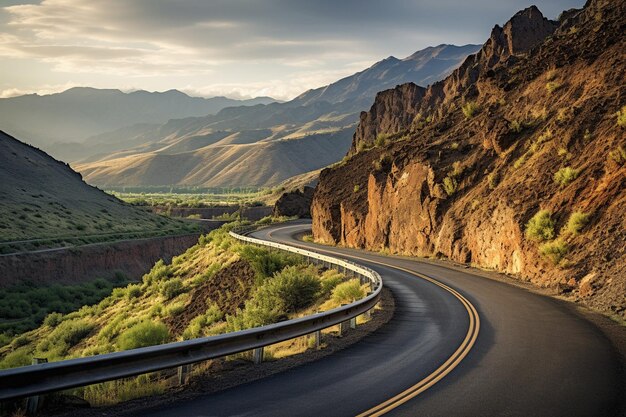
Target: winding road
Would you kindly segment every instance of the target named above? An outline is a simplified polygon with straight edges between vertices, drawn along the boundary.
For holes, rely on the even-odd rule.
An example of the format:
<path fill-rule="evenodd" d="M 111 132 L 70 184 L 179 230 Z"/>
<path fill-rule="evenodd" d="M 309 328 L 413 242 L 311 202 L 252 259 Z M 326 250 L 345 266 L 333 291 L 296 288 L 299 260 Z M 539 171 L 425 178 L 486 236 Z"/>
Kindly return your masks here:
<path fill-rule="evenodd" d="M 353 260 L 377 270 L 395 298 L 396 310 L 391 321 L 359 342 L 335 354 L 272 376 L 213 394 L 145 410 L 141 415 L 160 416 L 352 416 L 358 415 L 425 416 L 617 416 L 625 398 L 620 357 L 601 331 L 558 301 L 494 280 L 428 263 L 356 250 L 323 246 L 297 241 L 294 236 L 310 228 L 310 224 L 300 222 L 260 230 L 252 236 L 299 246 Z"/>

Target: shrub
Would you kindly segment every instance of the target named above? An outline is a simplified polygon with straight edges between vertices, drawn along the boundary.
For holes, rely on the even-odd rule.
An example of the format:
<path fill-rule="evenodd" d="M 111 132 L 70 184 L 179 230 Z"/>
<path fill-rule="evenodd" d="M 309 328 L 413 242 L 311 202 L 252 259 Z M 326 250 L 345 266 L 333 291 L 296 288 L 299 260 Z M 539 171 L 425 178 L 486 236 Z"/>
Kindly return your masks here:
<path fill-rule="evenodd" d="M 562 85 L 559 83 L 555 81 L 551 81 L 546 83 L 546 91 L 547 89 L 548 93 L 551 93 L 561 88 Z"/>
<path fill-rule="evenodd" d="M 553 137 L 553 133 L 551 130 L 547 129 L 543 134 L 538 137 L 537 142 L 537 143 L 541 144 L 549 140 Z"/>
<path fill-rule="evenodd" d="M 624 106 L 616 113 L 617 119 L 617 125 L 621 127 L 626 127 L 626 106 Z"/>
<path fill-rule="evenodd" d="M 546 210 L 541 210 L 533 216 L 526 225 L 525 236 L 529 239 L 536 241 L 541 241 L 553 239 L 555 234 L 554 227 L 554 223 L 551 217 L 550 211 Z"/>
<path fill-rule="evenodd" d="M 326 297 L 330 295 L 336 286 L 340 284 L 344 280 L 344 275 L 340 273 L 336 270 L 327 270 L 322 274 L 321 279 L 321 288 L 320 293 Z"/>
<path fill-rule="evenodd" d="M 626 161 L 626 150 L 620 145 L 615 149 L 609 152 L 609 158 L 611 159 L 619 165 L 623 165 Z"/>
<path fill-rule="evenodd" d="M 390 135 L 386 134 L 378 134 L 375 140 L 375 146 L 378 147 L 385 146 L 388 138 L 389 138 Z"/>
<path fill-rule="evenodd" d="M 569 167 L 565 167 L 558 170 L 554 175 L 554 181 L 560 184 L 561 187 L 564 187 L 570 184 L 574 180 L 578 177 L 580 171 Z"/>
<path fill-rule="evenodd" d="M 183 291 L 183 286 L 181 278 L 172 278 L 168 280 L 163 282 L 160 289 L 160 293 L 167 299 L 171 299 L 178 295 Z"/>
<path fill-rule="evenodd" d="M 142 292 L 141 290 L 141 286 L 137 284 L 131 284 L 133 285 L 129 285 L 126 289 L 126 296 L 129 300 L 140 297 Z"/>
<path fill-rule="evenodd" d="M 358 279 L 354 279 L 337 285 L 332 292 L 332 299 L 336 302 L 340 304 L 351 303 L 355 301 L 364 297 L 364 292 L 362 288 Z"/>
<path fill-rule="evenodd" d="M 30 343 L 31 339 L 27 336 L 25 335 L 21 335 L 13 340 L 11 344 L 11 347 L 15 349 L 26 345 Z"/>
<path fill-rule="evenodd" d="M 553 264 L 558 265 L 562 258 L 566 255 L 568 251 L 568 247 L 566 243 L 560 239 L 556 239 L 556 240 L 542 244 L 539 248 L 539 252 L 542 256 L 551 260 Z"/>
<path fill-rule="evenodd" d="M 287 266 L 295 265 L 301 263 L 302 259 L 298 255 L 281 252 L 271 252 L 266 248 L 260 248 L 250 245 L 242 245 L 237 247 L 236 251 L 238 252 L 242 259 L 250 263 L 257 274 L 258 277 L 263 278 L 271 277 L 275 273 L 281 270 Z"/>
<path fill-rule="evenodd" d="M 458 150 L 459 146 L 460 146 L 458 142 L 453 142 L 452 144 L 451 142 L 450 149 L 453 150 Z"/>
<path fill-rule="evenodd" d="M 568 232 L 574 235 L 578 235 L 581 231 L 586 225 L 589 221 L 590 214 L 578 211 L 576 211 L 571 214 L 567 224 L 566 228 Z"/>
<path fill-rule="evenodd" d="M 46 316 L 43 323 L 47 326 L 51 327 L 55 327 L 61 323 L 63 315 L 57 312 L 52 312 Z"/>
<path fill-rule="evenodd" d="M 91 333 L 95 326 L 94 324 L 84 319 L 78 320 L 66 320 L 60 323 L 48 336 L 41 340 L 37 346 L 37 350 L 45 354 L 49 359 L 60 358 L 66 355 L 71 348 L 75 346 Z"/>
<path fill-rule="evenodd" d="M 118 339 L 118 345 L 122 350 L 126 350 L 166 343 L 170 337 L 168 329 L 166 325 L 160 322 L 154 322 L 146 320 L 139 323 L 133 326 L 121 334 Z"/>
<path fill-rule="evenodd" d="M 445 177 L 443 181 L 443 185 L 444 189 L 448 196 L 449 196 L 453 195 L 456 191 L 458 186 L 456 179 L 449 177 Z"/>
<path fill-rule="evenodd" d="M 514 133 L 520 133 L 523 129 L 524 125 L 517 120 L 514 120 L 510 122 L 509 126 L 509 130 Z"/>
<path fill-rule="evenodd" d="M 0 369 L 14 368 L 17 367 L 30 365 L 32 360 L 30 354 L 24 349 L 19 349 L 7 354 L 4 358 L 0 363 Z"/>
<path fill-rule="evenodd" d="M 489 187 L 491 190 L 495 189 L 498 183 L 498 177 L 496 173 L 493 172 L 489 174 L 487 178 Z"/>
<path fill-rule="evenodd" d="M 274 276 L 268 283 L 259 289 L 258 296 L 264 297 L 266 293 L 271 296 L 276 296 L 283 301 L 283 305 L 286 311 L 292 312 L 310 305 L 315 299 L 321 288 L 321 284 L 317 274 L 317 269 L 313 266 L 309 266 L 305 268 L 295 266 L 291 266 L 285 268 Z"/>
<path fill-rule="evenodd" d="M 474 116 L 478 109 L 478 105 L 474 102 L 466 102 L 462 107 L 462 111 L 464 115 L 467 119 L 471 118 Z"/>
<path fill-rule="evenodd" d="M 203 315 L 200 315 L 192 319 L 190 323 L 183 333 L 182 337 L 185 340 L 196 338 L 203 336 L 203 329 L 217 322 L 223 318 L 223 314 L 217 305 L 211 305 Z"/>
<path fill-rule="evenodd" d="M 360 189 L 360 185 L 356 184 L 355 186 L 354 184 L 353 191 L 355 193 L 357 193 Z"/>

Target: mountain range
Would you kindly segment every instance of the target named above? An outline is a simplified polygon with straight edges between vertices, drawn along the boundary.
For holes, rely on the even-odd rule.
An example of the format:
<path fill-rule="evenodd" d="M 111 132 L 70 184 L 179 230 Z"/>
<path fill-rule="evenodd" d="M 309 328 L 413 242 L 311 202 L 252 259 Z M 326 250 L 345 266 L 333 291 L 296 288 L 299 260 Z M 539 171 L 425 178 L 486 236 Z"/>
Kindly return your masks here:
<path fill-rule="evenodd" d="M 113 89 L 99 89 L 84 87 L 75 87 L 60 93 L 39 96 L 35 94 L 0 99 L 0 128 L 30 144 L 41 147 L 56 157 L 69 162 L 77 158 L 86 156 L 97 151 L 107 151 L 127 145 L 110 142 L 103 143 L 100 134 L 123 128 L 136 130 L 141 126 L 146 127 L 150 124 L 158 125 L 169 119 L 191 116 L 202 116 L 216 113 L 227 106 L 264 104 L 275 102 L 273 98 L 263 97 L 246 100 L 236 100 L 224 97 L 203 98 L 193 97 L 176 90 L 161 92 L 148 92 L 143 90 L 127 93 Z"/>
<path fill-rule="evenodd" d="M 427 85 L 444 77 L 461 64 L 466 57 L 480 48 L 476 45 L 440 45 L 422 50 L 404 59 L 390 57 L 365 70 L 321 88 L 308 91 L 288 102 L 224 108 L 214 115 L 172 119 L 160 125 L 137 125 L 104 134 L 89 140 L 99 144 L 92 156 L 73 161 L 72 166 L 84 175 L 87 182 L 100 186 L 194 185 L 199 186 L 273 186 L 292 176 L 320 169 L 341 159 L 349 148 L 360 112 L 372 103 L 377 91 L 402 83 L 411 82 Z M 128 144 L 128 148 L 103 149 L 107 143 Z"/>

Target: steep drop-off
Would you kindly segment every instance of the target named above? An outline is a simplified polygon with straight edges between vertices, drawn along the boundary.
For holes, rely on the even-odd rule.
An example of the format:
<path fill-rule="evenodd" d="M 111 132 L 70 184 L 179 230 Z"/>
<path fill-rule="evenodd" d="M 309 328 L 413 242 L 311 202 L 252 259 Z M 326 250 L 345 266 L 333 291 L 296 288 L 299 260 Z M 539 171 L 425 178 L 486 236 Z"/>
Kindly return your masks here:
<path fill-rule="evenodd" d="M 321 172 L 312 207 L 314 237 L 321 242 L 422 256 L 437 256 L 504 272 L 544 287 L 548 287 L 597 309 L 626 318 L 626 100 L 624 53 L 625 3 L 621 1 L 592 0 L 583 9 L 564 12 L 557 23 L 544 18 L 535 6 L 520 12 L 502 27 L 496 26 L 484 47 L 444 80 L 425 89 L 409 83 L 380 93 L 369 112 L 362 113 L 348 157 L 343 162 Z"/>

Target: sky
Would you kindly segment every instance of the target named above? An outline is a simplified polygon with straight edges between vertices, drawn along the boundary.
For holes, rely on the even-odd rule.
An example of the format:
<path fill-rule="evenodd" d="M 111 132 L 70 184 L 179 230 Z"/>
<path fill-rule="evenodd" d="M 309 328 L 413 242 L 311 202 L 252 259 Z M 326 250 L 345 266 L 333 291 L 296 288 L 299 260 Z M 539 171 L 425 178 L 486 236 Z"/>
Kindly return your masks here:
<path fill-rule="evenodd" d="M 283 100 L 290 99 L 307 90 L 325 85 L 363 69 L 388 56 L 405 57 L 420 49 L 444 43 L 461 45 L 470 43 L 483 44 L 495 24 L 503 24 L 517 11 L 535 3 L 546 17 L 554 19 L 565 9 L 582 7 L 585 0 L 256 0 L 0 0 L 0 98 L 32 93 L 49 94 L 77 86 L 156 91 L 178 89 L 191 95 L 208 97 L 220 95 L 236 98 L 268 96 Z"/>

